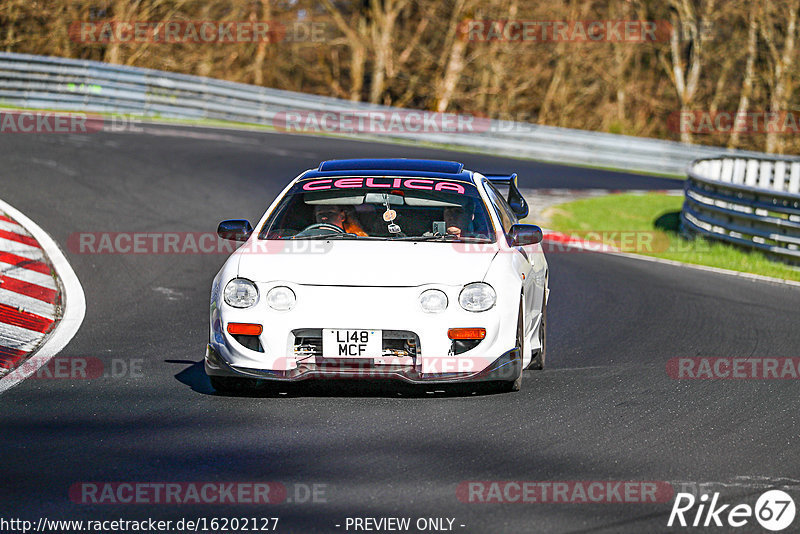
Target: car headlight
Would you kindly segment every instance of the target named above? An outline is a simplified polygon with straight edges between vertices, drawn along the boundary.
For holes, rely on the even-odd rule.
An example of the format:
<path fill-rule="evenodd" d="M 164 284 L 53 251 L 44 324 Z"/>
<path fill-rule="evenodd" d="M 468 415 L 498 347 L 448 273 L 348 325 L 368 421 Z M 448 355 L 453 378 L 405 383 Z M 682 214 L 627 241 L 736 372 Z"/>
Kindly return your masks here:
<path fill-rule="evenodd" d="M 448 300 L 446 295 L 443 291 L 435 289 L 429 289 L 421 293 L 419 300 L 422 309 L 427 313 L 439 313 L 444 311 L 448 305 Z"/>
<path fill-rule="evenodd" d="M 485 311 L 493 307 L 496 302 L 496 293 L 490 285 L 482 282 L 477 282 L 468 284 L 463 288 L 459 296 L 459 303 L 463 309 L 473 312 L 478 312 Z"/>
<path fill-rule="evenodd" d="M 254 306 L 258 300 L 258 291 L 254 284 L 249 280 L 241 278 L 234 278 L 226 286 L 224 292 L 224 299 L 227 304 L 233 307 L 240 308 L 246 308 Z"/>
<path fill-rule="evenodd" d="M 296 301 L 296 297 L 294 293 L 290 288 L 283 286 L 277 286 L 270 290 L 267 295 L 267 304 L 273 309 L 280 311 L 286 311 L 291 310 L 294 306 Z"/>

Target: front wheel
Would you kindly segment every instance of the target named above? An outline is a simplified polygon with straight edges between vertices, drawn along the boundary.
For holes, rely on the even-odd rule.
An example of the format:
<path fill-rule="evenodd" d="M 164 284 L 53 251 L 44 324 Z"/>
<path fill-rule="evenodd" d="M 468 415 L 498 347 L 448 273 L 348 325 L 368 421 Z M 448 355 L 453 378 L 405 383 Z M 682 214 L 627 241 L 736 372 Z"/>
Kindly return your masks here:
<path fill-rule="evenodd" d="M 521 301 L 519 310 L 517 331 L 516 340 L 516 344 L 518 351 L 518 357 L 521 364 L 524 351 L 524 333 L 523 310 L 523 306 Z M 514 380 L 502 381 L 498 383 L 496 388 L 498 392 L 515 392 L 520 391 L 522 379 L 522 370 L 520 365 L 519 375 Z"/>
<path fill-rule="evenodd" d="M 533 370 L 544 370 L 546 353 L 546 331 L 547 321 L 546 304 L 543 302 L 542 309 L 542 314 L 541 323 L 538 330 L 538 337 L 540 344 L 540 348 L 535 355 L 533 355 L 531 362 L 527 368 Z"/>

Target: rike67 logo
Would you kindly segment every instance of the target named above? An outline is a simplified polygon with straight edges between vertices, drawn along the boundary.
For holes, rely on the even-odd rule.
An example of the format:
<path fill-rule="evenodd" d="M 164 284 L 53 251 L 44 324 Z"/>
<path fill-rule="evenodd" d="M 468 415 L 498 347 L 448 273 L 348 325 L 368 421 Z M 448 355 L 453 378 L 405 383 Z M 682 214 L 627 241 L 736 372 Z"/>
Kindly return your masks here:
<path fill-rule="evenodd" d="M 796 513 L 795 503 L 790 495 L 780 490 L 769 490 L 762 494 L 757 500 L 753 508 L 748 504 L 721 504 L 720 499 L 720 494 L 715 492 L 709 503 L 709 494 L 702 494 L 698 501 L 692 493 L 678 493 L 673 504 L 667 526 L 696 527 L 719 527 L 726 526 L 736 528 L 747 525 L 754 519 L 765 529 L 772 531 L 782 531 L 792 524 Z"/>

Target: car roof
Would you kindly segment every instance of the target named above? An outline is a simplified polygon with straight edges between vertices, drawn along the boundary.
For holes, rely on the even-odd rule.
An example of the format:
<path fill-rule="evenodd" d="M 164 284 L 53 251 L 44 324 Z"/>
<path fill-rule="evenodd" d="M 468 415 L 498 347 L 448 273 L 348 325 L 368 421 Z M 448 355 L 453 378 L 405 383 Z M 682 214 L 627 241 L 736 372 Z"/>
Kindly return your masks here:
<path fill-rule="evenodd" d="M 472 171 L 465 170 L 462 163 L 452 161 L 394 158 L 387 159 L 353 159 L 329 160 L 321 162 L 317 169 L 307 171 L 300 176 L 300 180 L 315 178 L 320 178 L 344 176 L 407 176 L 433 178 L 464 181 L 474 183 Z"/>

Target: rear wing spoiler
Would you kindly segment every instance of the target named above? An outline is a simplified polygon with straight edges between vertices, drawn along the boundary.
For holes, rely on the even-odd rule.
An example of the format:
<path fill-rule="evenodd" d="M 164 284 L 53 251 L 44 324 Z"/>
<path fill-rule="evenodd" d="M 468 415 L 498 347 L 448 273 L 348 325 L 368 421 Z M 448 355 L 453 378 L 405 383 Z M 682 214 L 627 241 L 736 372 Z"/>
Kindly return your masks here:
<path fill-rule="evenodd" d="M 516 216 L 520 219 L 525 218 L 529 213 L 529 208 L 527 203 L 517 187 L 517 173 L 503 175 L 487 174 L 483 175 L 495 186 L 502 192 L 504 187 L 509 188 L 506 199 L 509 205 Z"/>

